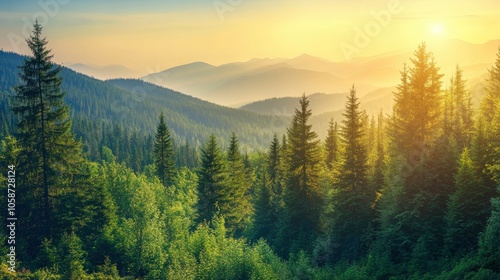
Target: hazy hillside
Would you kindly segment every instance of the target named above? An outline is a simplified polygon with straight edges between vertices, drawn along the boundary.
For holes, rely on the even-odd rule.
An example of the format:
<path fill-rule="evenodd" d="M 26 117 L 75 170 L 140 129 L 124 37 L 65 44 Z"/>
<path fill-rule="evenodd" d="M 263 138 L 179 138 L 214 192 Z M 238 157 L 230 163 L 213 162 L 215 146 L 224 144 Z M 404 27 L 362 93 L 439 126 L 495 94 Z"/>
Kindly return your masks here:
<path fill-rule="evenodd" d="M 240 109 L 267 115 L 285 115 L 289 116 L 293 115 L 297 106 L 299 97 L 293 97 L 271 98 L 251 103 L 240 107 Z M 307 95 L 310 102 L 310 107 L 314 116 L 320 114 L 327 112 L 336 111 L 343 108 L 346 100 L 346 93 L 333 94 L 315 93 L 316 94 Z"/>
<path fill-rule="evenodd" d="M 191 66 L 191 64 L 172 68 L 159 73 L 149 75 L 141 79 L 157 84 L 178 90 L 193 96 L 216 103 L 231 106 L 260 100 L 270 97 L 284 97 L 296 94 L 315 92 L 340 92 L 350 87 L 354 81 L 338 77 L 327 71 L 331 62 L 307 55 L 303 55 L 294 59 L 253 59 L 247 62 L 231 63 L 198 71 L 178 73 L 180 69 Z M 377 88 L 370 85 L 359 83 L 359 88 L 365 92 Z M 317 63 L 322 63 L 323 67 L 316 67 Z"/>
<path fill-rule="evenodd" d="M 399 71 L 412 55 L 412 50 L 402 50 L 374 56 L 358 58 L 348 61 L 333 62 L 325 59 L 305 54 L 291 59 L 278 58 L 274 59 L 253 59 L 246 62 L 231 63 L 218 66 L 214 66 L 199 62 L 168 69 L 142 78 L 147 81 L 183 92 L 196 97 L 216 103 L 231 106 L 236 106 L 265 99 L 271 97 L 285 97 L 316 92 L 332 93 L 347 91 L 353 83 L 357 86 L 359 96 L 363 95 L 378 88 L 392 87 L 398 84 L 400 76 Z M 437 65 L 445 75 L 450 75 L 459 62 L 464 72 L 464 78 L 473 79 L 486 73 L 489 66 L 494 59 L 500 41 L 493 41 L 483 44 L 474 44 L 456 40 L 437 40 L 429 42 L 428 47 L 435 55 Z M 444 85 L 449 81 L 445 78 Z"/>
<path fill-rule="evenodd" d="M 99 126 L 102 123 L 116 123 L 125 127 L 130 131 L 136 131 L 146 135 L 152 134 L 157 124 L 160 113 L 164 112 L 168 124 L 171 129 L 175 139 L 180 140 L 186 139 L 196 145 L 202 143 L 211 132 L 223 139 L 228 139 L 232 131 L 237 133 L 245 149 L 267 147 L 274 133 L 282 133 L 289 121 L 281 117 L 264 116 L 245 111 L 224 107 L 195 98 L 164 88 L 138 80 L 112 80 L 105 82 L 77 73 L 72 70 L 62 67 L 63 87 L 67 94 L 66 99 L 72 110 L 72 114 L 75 118 L 88 120 Z M 23 57 L 17 54 L 0 52 L 0 106 L 1 112 L 0 117 L 5 118 L 7 124 L 12 127 L 15 121 L 8 109 L 7 96 L 11 89 L 17 82 L 17 66 L 22 63 Z M 2 126 L 4 120 L 0 120 Z"/>
<path fill-rule="evenodd" d="M 122 65 L 115 65 L 103 66 L 91 65 L 78 63 L 74 64 L 68 66 L 68 68 L 80 73 L 93 77 L 97 79 L 104 80 L 118 78 L 138 78 L 144 75 L 144 73 L 130 69 Z"/>

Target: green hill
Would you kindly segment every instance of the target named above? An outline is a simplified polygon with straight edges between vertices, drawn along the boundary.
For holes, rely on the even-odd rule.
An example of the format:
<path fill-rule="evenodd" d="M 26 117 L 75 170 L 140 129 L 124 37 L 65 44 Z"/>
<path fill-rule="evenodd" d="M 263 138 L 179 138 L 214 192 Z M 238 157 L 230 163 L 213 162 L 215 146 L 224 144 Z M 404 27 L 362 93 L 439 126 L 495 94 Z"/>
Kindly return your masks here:
<path fill-rule="evenodd" d="M 160 112 L 164 112 L 166 120 L 176 141 L 181 143 L 187 140 L 193 145 L 197 146 L 204 141 L 210 133 L 214 133 L 219 139 L 229 139 L 230 132 L 234 131 L 238 135 L 243 147 L 247 150 L 264 148 L 268 146 L 274 133 L 281 134 L 288 123 L 288 119 L 280 116 L 265 116 L 246 111 L 224 107 L 211 103 L 139 80 L 123 79 L 101 81 L 62 67 L 63 88 L 66 93 L 66 101 L 71 107 L 76 133 L 87 141 L 99 142 L 101 139 L 89 139 L 101 136 L 95 134 L 96 129 L 104 125 L 124 127 L 129 135 L 137 133 L 145 137 L 152 135 L 156 126 Z M 8 108 L 8 100 L 7 95 L 12 94 L 12 87 L 18 82 L 17 73 L 17 66 L 21 65 L 24 58 L 17 54 L 0 51 L 0 114 L 0 126 L 6 123 L 11 131 L 15 123 L 15 118 Z"/>

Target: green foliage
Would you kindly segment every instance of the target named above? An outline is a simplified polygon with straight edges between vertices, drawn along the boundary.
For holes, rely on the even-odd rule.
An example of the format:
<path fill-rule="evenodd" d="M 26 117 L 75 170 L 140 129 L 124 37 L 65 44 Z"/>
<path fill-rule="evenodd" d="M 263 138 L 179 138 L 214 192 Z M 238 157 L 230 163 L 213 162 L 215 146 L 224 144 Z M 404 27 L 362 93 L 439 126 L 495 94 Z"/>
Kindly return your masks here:
<path fill-rule="evenodd" d="M 60 260 L 58 266 L 58 271 L 63 279 L 73 280 L 77 280 L 81 279 L 85 277 L 86 273 L 84 269 L 85 260 L 85 253 L 82 248 L 83 245 L 81 240 L 78 236 L 73 233 L 69 234 L 64 234 L 61 239 L 58 250 L 58 255 L 60 256 Z"/>
<path fill-rule="evenodd" d="M 375 202 L 374 203 L 373 208 L 377 208 L 381 193 L 380 193 L 384 186 L 385 182 L 384 173 L 386 169 L 386 142 L 385 135 L 386 137 L 385 129 L 386 129 L 384 116 L 382 110 L 378 116 L 375 140 L 376 140 L 376 150 L 372 153 L 372 157 L 371 172 L 369 176 L 369 184 L 372 192 L 376 194 Z M 376 217 L 378 213 L 374 213 Z"/>
<path fill-rule="evenodd" d="M 17 170 L 18 185 L 25 186 L 17 194 L 17 208 L 19 215 L 24 218 L 19 222 L 18 237 L 22 242 L 18 249 L 20 255 L 26 254 L 30 259 L 34 259 L 41 243 L 45 239 L 58 239 L 65 231 L 82 229 L 92 216 L 88 214 L 89 208 L 88 193 L 90 188 L 89 173 L 87 162 L 83 157 L 81 143 L 77 142 L 71 132 L 71 120 L 69 114 L 69 108 L 64 101 L 64 93 L 61 87 L 60 68 L 51 63 L 52 57 L 50 51 L 47 47 L 48 41 L 42 37 L 42 28 L 40 24 L 35 23 L 33 32 L 27 42 L 32 53 L 32 57 L 27 57 L 19 69 L 19 84 L 14 87 L 15 94 L 12 98 L 12 110 L 18 117 L 16 136 L 19 146 L 18 165 Z"/>
<path fill-rule="evenodd" d="M 500 273 L 500 242 L 498 238 L 500 235 L 500 198 L 496 198 L 492 200 L 492 205 L 493 209 L 485 230 L 480 236 L 479 243 L 479 252 L 478 252 L 484 267 L 489 269 L 493 269 L 496 273 Z"/>
<path fill-rule="evenodd" d="M 443 223 L 443 217 L 446 209 L 443 205 L 447 198 L 447 186 L 436 181 L 438 167 L 434 158 L 441 148 L 438 141 L 442 126 L 441 81 L 442 77 L 431 53 L 427 51 L 425 44 L 421 44 L 415 52 L 411 67 L 405 67 L 401 73 L 401 82 L 395 94 L 395 102 L 393 115 L 390 120 L 389 134 L 391 142 L 391 155 L 388 179 L 381 200 L 381 230 L 379 235 L 382 242 L 392 242 L 386 245 L 390 250 L 391 259 L 398 261 L 408 260 L 417 244 L 420 244 L 415 256 L 423 256 L 421 250 L 431 249 L 431 255 L 437 253 L 436 249 L 440 247 L 441 234 L 435 225 Z"/>
<path fill-rule="evenodd" d="M 157 173 L 161 183 L 166 187 L 170 186 L 172 184 L 175 173 L 175 163 L 173 147 L 170 131 L 165 123 L 165 119 L 163 113 L 160 115 L 160 119 L 155 136 L 156 141 L 154 147 L 154 156 L 155 158 L 154 162 L 156 167 Z"/>
<path fill-rule="evenodd" d="M 489 204 L 487 193 L 485 193 L 484 187 L 476 176 L 475 168 L 471 159 L 469 150 L 465 149 L 461 156 L 457 173 L 455 177 L 456 192 L 451 196 L 446 217 L 447 223 L 447 230 L 445 238 L 446 245 L 445 248 L 446 254 L 452 255 L 457 251 L 463 250 L 468 251 L 475 249 L 477 246 L 477 236 L 484 229 L 489 212 L 485 205 Z"/>
<path fill-rule="evenodd" d="M 341 129 L 342 143 L 344 148 L 341 157 L 339 172 L 339 181 L 334 187 L 333 196 L 329 202 L 332 208 L 327 211 L 327 216 L 328 236 L 331 240 L 331 246 L 326 250 L 334 250 L 328 253 L 335 260 L 342 258 L 349 260 L 356 259 L 362 256 L 368 245 L 366 242 L 369 232 L 372 213 L 371 207 L 375 199 L 375 192 L 368 187 L 368 166 L 367 164 L 368 156 L 364 140 L 365 134 L 365 129 L 362 123 L 362 114 L 359 110 L 359 104 L 354 86 L 351 89 L 347 102 Z"/>
<path fill-rule="evenodd" d="M 110 257 L 106 257 L 103 265 L 100 265 L 98 268 L 98 273 L 99 273 L 103 276 L 99 276 L 102 278 L 100 279 L 119 279 L 119 276 L 118 271 L 116 267 L 116 265 L 112 264 L 110 259 L 108 258 Z"/>
<path fill-rule="evenodd" d="M 174 184 L 172 188 L 168 188 L 165 192 L 165 207 L 163 216 L 165 220 L 166 224 L 167 240 L 170 242 L 183 239 L 187 237 L 197 217 L 196 209 L 198 198 L 197 190 L 198 180 L 197 174 L 186 168 L 181 168 L 174 179 Z"/>
<path fill-rule="evenodd" d="M 326 156 L 325 162 L 327 166 L 331 171 L 336 163 L 337 163 L 338 159 L 339 146 L 338 131 L 338 126 L 337 122 L 334 122 L 332 117 L 329 123 L 328 131 L 327 132 L 327 136 L 325 140 L 325 144 Z"/>
<path fill-rule="evenodd" d="M 500 98 L 500 47 L 499 47 L 496 60 L 494 65 L 489 69 L 489 73 L 487 81 L 487 85 L 485 89 L 486 91 L 486 95 L 483 99 L 480 106 L 480 112 L 483 117 L 487 123 L 491 122 L 494 118 L 497 107 L 496 104 Z"/>
<path fill-rule="evenodd" d="M 157 273 L 159 269 L 165 260 L 166 254 L 163 245 L 166 240 L 166 230 L 160 207 L 164 204 L 164 186 L 156 179 L 149 179 L 143 175 L 137 175 L 123 165 L 112 162 L 103 164 L 101 174 L 104 184 L 111 195 L 112 201 L 116 208 L 117 220 L 104 229 L 105 238 L 103 240 L 104 244 L 108 244 L 108 256 L 121 267 L 127 267 L 134 276 L 141 276 Z"/>
<path fill-rule="evenodd" d="M 209 222 L 211 219 L 220 208 L 219 203 L 221 203 L 221 190 L 226 187 L 227 179 L 225 171 L 225 163 L 217 143 L 215 136 L 211 135 L 201 152 L 201 166 L 198 172 L 198 193 L 199 197 L 197 206 L 198 210 L 198 221 L 201 222 L 205 221 Z"/>
<path fill-rule="evenodd" d="M 469 144 L 473 127 L 472 109 L 472 105 L 470 93 L 466 88 L 466 82 L 463 78 L 463 70 L 457 65 L 456 69 L 450 81 L 450 85 L 445 98 L 444 119 L 444 126 L 445 134 L 452 136 L 457 142 L 459 147 L 462 148 Z"/>
<path fill-rule="evenodd" d="M 280 219 L 282 224 L 279 234 L 277 243 L 281 250 L 280 254 L 285 256 L 290 252 L 298 252 L 300 248 L 311 248 L 312 243 L 321 228 L 320 216 L 322 204 L 322 197 L 323 191 L 319 183 L 320 167 L 320 148 L 316 133 L 312 130 L 312 126 L 308 123 L 311 113 L 308 98 L 304 95 L 300 100 L 300 107 L 296 110 L 291 124 L 287 131 L 288 140 L 285 157 L 286 165 L 286 183 L 284 193 L 284 213 Z"/>
<path fill-rule="evenodd" d="M 283 154 L 282 147 L 279 142 L 277 135 L 275 135 L 265 158 L 265 162 L 257 167 L 257 176 L 255 182 L 255 189 L 253 205 L 255 210 L 254 213 L 251 238 L 255 241 L 263 238 L 272 244 L 276 237 L 276 233 L 279 229 L 278 225 L 280 216 L 283 214 L 283 191 L 284 185 Z"/>
<path fill-rule="evenodd" d="M 267 172 L 264 170 L 259 170 L 257 174 L 257 186 L 255 192 L 255 196 L 253 204 L 254 206 L 254 211 L 252 231 L 252 239 L 257 240 L 261 238 L 264 238 L 271 241 L 274 225 L 277 220 L 276 214 L 273 208 L 272 199 L 272 193 L 269 182 Z"/>
<path fill-rule="evenodd" d="M 252 212 L 252 206 L 250 200 L 250 195 L 249 191 L 252 183 L 248 170 L 244 163 L 240 150 L 238 140 L 234 131 L 231 135 L 229 147 L 227 153 L 227 179 L 226 186 L 220 190 L 221 197 L 219 202 L 220 214 L 224 216 L 228 232 L 237 236 L 241 236 L 242 232 L 248 224 L 250 216 Z"/>
<path fill-rule="evenodd" d="M 57 256 L 58 256 L 57 248 L 53 245 L 51 240 L 49 240 L 45 239 L 40 246 L 40 249 L 34 263 L 34 267 L 38 268 L 57 269 L 58 265 L 57 260 L 58 260 Z"/>

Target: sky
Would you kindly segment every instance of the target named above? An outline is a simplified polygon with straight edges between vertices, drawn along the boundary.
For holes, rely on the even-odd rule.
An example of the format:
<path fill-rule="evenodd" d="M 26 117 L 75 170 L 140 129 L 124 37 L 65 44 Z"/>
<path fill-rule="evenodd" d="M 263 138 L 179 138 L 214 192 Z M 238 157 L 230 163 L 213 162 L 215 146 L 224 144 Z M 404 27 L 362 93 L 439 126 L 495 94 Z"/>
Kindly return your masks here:
<path fill-rule="evenodd" d="M 343 61 L 355 58 L 412 49 L 422 42 L 456 39 L 479 44 L 500 38 L 500 2 L 496 0 L 350 0 L 180 0 L 121 0 L 117 1 L 89 0 L 24 0 L 24 1 L 0 1 L 0 49 L 25 54 L 29 53 L 24 40 L 29 33 L 35 18 L 44 26 L 44 33 L 54 54 L 54 61 L 67 65 L 78 63 L 103 66 L 119 64 L 141 72 L 150 73 L 158 72 L 171 67 L 196 61 L 202 61 L 215 65 L 258 58 L 292 58 L 305 53 L 334 61 Z"/>

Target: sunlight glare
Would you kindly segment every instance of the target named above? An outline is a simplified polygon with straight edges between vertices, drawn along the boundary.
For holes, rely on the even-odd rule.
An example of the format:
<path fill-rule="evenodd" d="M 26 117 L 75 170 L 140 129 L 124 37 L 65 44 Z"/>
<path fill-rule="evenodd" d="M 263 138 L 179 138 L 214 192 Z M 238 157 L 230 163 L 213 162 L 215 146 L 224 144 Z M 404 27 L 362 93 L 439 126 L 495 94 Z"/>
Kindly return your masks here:
<path fill-rule="evenodd" d="M 431 28 L 431 34 L 434 36 L 438 37 L 442 35 L 444 31 L 443 25 L 440 23 L 434 23 Z"/>

